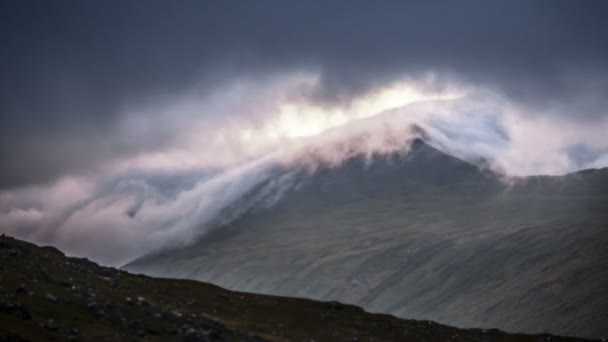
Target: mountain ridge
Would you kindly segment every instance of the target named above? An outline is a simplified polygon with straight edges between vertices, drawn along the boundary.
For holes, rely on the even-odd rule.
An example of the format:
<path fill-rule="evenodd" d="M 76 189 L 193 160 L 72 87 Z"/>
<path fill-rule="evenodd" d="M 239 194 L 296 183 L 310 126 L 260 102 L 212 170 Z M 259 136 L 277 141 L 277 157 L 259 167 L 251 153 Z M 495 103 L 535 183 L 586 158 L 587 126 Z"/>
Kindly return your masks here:
<path fill-rule="evenodd" d="M 510 331 L 542 332 L 547 331 L 587 337 L 605 337 L 608 333 L 602 323 L 608 312 L 608 301 L 602 300 L 608 280 L 604 265 L 608 257 L 602 246 L 608 242 L 607 170 L 575 173 L 559 177 L 538 176 L 506 182 L 499 175 L 441 152 L 420 140 L 416 140 L 411 151 L 383 156 L 372 156 L 371 163 L 362 155 L 336 166 L 321 168 L 299 175 L 304 178 L 272 206 L 246 212 L 236 220 L 202 237 L 192 245 L 141 258 L 127 265 L 126 269 L 157 275 L 204 280 L 234 289 L 328 300 L 338 300 L 362 306 L 371 311 L 389 313 L 404 317 L 431 319 L 458 326 L 495 326 Z M 601 298 L 593 303 L 587 298 Z"/>

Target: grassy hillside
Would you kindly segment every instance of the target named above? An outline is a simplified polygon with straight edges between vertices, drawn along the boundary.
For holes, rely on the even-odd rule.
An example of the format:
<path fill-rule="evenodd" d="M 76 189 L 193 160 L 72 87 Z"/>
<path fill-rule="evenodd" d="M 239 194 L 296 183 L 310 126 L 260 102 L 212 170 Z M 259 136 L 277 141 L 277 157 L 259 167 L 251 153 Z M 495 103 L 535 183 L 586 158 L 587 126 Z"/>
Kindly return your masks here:
<path fill-rule="evenodd" d="M 64 341 L 130 341 L 135 340 L 158 341 L 174 340 L 193 341 L 459 341 L 574 341 L 578 339 L 541 335 L 537 336 L 505 334 L 497 330 L 458 329 L 426 321 L 405 320 L 386 315 L 368 313 L 357 307 L 333 302 L 320 302 L 309 300 L 229 291 L 216 286 L 195 281 L 153 278 L 100 266 L 85 259 L 69 258 L 53 247 L 40 247 L 2 235 L 0 242 L 0 341 Z"/>
<path fill-rule="evenodd" d="M 271 208 L 252 211 L 236 221 L 205 236 L 188 247 L 163 251 L 142 258 L 127 265 L 127 269 L 157 275 L 203 280 L 233 289 L 345 302 L 359 305 L 370 311 L 389 313 L 402 317 L 433 320 L 462 327 L 496 327 L 510 331 L 547 332 L 592 337 L 608 337 L 608 248 L 608 170 L 585 171 L 562 177 L 529 177 L 510 185 L 500 182 L 498 177 L 419 142 L 413 152 L 404 156 L 391 156 L 368 163 L 356 158 L 337 168 L 320 169 L 312 175 L 302 175 L 300 183 Z"/>

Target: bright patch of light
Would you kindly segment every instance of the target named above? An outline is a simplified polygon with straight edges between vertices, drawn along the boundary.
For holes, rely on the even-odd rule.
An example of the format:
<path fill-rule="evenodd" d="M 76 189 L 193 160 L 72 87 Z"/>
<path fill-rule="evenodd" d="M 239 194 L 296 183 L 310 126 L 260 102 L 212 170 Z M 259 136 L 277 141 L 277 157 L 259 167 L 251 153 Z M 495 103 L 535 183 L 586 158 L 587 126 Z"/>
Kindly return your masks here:
<path fill-rule="evenodd" d="M 279 112 L 275 120 L 267 123 L 257 134 L 249 131 L 240 135 L 249 139 L 254 135 L 258 135 L 265 139 L 273 140 L 317 135 L 332 128 L 345 124 L 351 121 L 376 115 L 387 110 L 422 101 L 455 99 L 463 96 L 463 93 L 454 91 L 435 93 L 420 90 L 411 84 L 403 83 L 398 84 L 382 89 L 356 99 L 346 106 L 323 107 L 313 103 L 286 103 L 279 105 Z"/>

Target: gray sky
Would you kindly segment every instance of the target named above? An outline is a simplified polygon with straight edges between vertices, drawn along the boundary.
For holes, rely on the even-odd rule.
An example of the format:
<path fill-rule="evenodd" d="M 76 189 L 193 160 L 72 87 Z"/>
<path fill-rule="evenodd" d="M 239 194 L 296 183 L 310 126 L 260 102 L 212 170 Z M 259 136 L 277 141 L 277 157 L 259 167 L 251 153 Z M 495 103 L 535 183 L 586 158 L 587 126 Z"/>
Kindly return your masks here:
<path fill-rule="evenodd" d="M 449 79 L 489 88 L 531 108 L 554 108 L 552 112 L 580 120 L 595 120 L 606 115 L 604 108 L 608 86 L 608 6 L 605 1 L 381 1 L 248 1 L 19 1 L 0 4 L 0 139 L 0 188 L 13 188 L 52 181 L 68 173 L 83 172 L 107 162 L 171 146 L 187 121 L 169 123 L 158 119 L 155 112 L 146 113 L 146 128 L 135 131 L 124 125 L 125 108 L 154 105 L 195 88 L 200 97 L 219 87 L 244 77 L 263 80 L 266 75 L 276 72 L 316 71 L 321 81 L 306 94 L 309 100 L 324 104 L 347 102 L 355 96 L 402 77 L 417 77 L 430 72 Z M 233 117 L 246 114 L 231 111 Z"/>

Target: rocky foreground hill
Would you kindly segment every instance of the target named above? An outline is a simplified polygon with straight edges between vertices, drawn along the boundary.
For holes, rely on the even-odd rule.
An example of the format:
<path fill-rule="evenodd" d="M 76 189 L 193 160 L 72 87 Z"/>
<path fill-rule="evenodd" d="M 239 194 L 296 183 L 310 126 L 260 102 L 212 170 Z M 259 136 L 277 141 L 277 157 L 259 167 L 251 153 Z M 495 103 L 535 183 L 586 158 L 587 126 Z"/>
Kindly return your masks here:
<path fill-rule="evenodd" d="M 320 302 L 311 300 L 229 291 L 213 285 L 196 281 L 154 278 L 98 265 L 86 259 L 67 257 L 54 247 L 41 247 L 3 235 L 0 239 L 0 341 L 42 341 L 46 340 L 99 341 L 130 341 L 135 340 L 158 341 L 174 340 L 193 341 L 514 341 L 581 341 L 581 339 L 543 335 L 508 334 L 497 330 L 459 329 L 430 322 L 399 319 L 394 316 L 368 313 L 358 307 L 334 302 Z"/>

